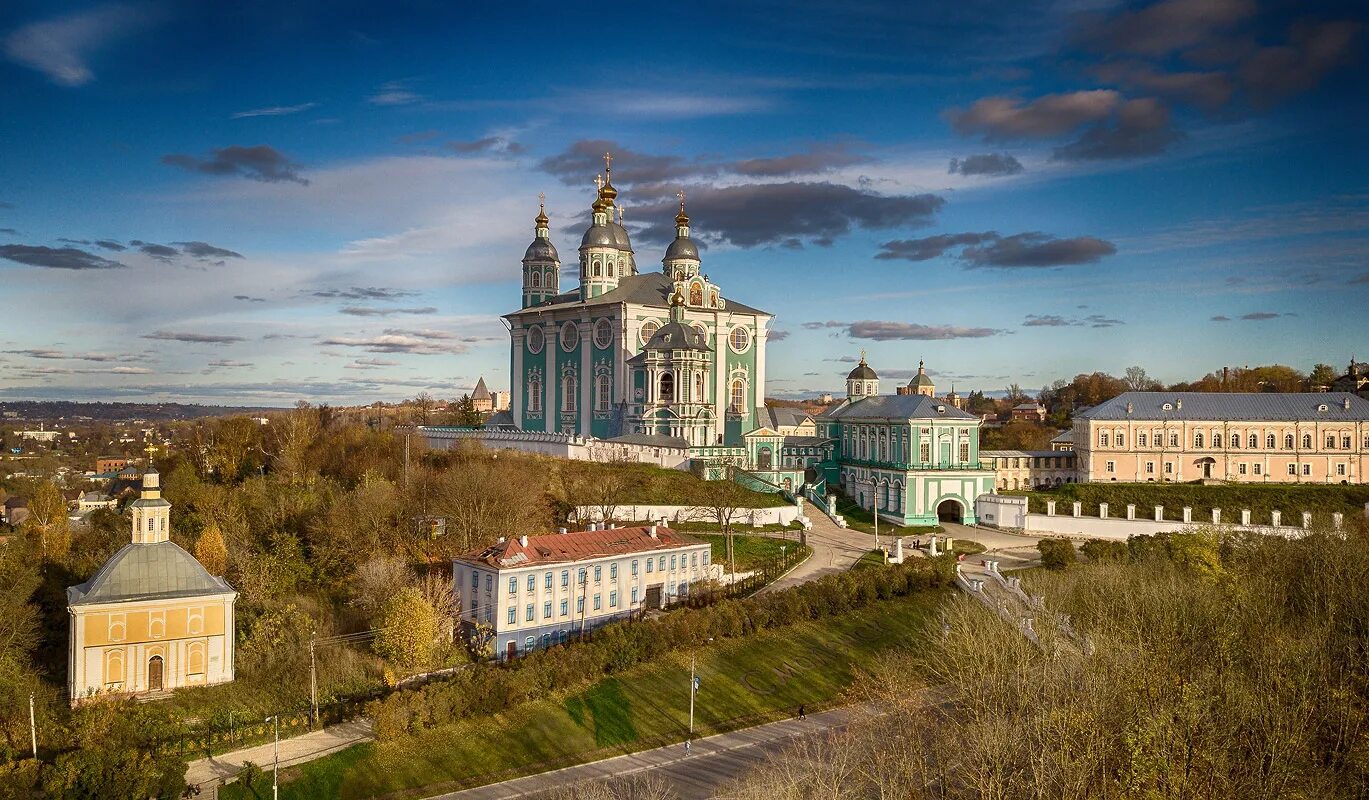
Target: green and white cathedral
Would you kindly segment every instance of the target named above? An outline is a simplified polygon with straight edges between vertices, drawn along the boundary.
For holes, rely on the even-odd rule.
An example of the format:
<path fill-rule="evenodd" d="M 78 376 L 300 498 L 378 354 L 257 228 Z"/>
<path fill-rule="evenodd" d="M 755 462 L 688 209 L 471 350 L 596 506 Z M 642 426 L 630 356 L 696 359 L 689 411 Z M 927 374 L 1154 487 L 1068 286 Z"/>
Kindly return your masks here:
<path fill-rule="evenodd" d="M 847 397 L 818 414 L 765 406 L 766 343 L 773 315 L 729 299 L 704 275 L 681 193 L 675 238 L 664 251 L 661 270 L 639 271 L 607 161 L 592 206 L 592 222 L 580 240 L 578 286 L 562 292 L 560 259 L 543 206 L 535 220 L 535 235 L 522 260 L 522 309 L 506 315 L 511 335 L 511 404 L 493 427 L 618 441 L 637 445 L 688 448 L 690 467 L 704 477 L 723 477 L 734 466 L 753 479 L 793 493 L 823 498 L 830 485 L 879 512 L 881 518 L 904 525 L 935 524 L 939 518 L 974 523 L 974 498 L 994 488 L 993 472 L 982 467 L 978 458 L 979 419 L 961 410 L 955 394 L 941 400 L 921 364 L 914 380 L 894 395 L 880 395 L 878 377 L 863 359 L 847 378 Z"/>
<path fill-rule="evenodd" d="M 511 330 L 511 414 L 516 428 L 610 439 L 625 436 L 666 436 L 684 440 L 690 446 L 739 445 L 743 434 L 756 428 L 764 402 L 766 338 L 772 315 L 729 299 L 702 273 L 698 247 L 692 239 L 682 194 L 674 239 L 666 249 L 660 270 L 639 271 L 630 237 L 622 223 L 609 168 L 592 204 L 592 220 L 579 246 L 579 286 L 562 292 L 560 256 L 550 237 L 549 220 L 543 208 L 535 219 L 535 237 L 523 256 L 522 310 L 505 315 Z"/>

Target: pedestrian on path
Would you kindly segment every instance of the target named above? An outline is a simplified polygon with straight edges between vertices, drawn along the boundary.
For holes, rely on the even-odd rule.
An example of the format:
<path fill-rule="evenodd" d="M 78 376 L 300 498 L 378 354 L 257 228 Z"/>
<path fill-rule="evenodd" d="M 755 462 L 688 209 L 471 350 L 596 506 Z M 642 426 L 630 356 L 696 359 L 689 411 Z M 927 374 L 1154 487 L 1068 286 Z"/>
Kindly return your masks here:
<path fill-rule="evenodd" d="M 798 708 L 798 717 L 801 721 L 806 720 L 805 706 L 802 703 Z"/>
<path fill-rule="evenodd" d="M 691 740 L 687 739 L 685 743 L 686 756 L 690 755 L 691 747 Z"/>

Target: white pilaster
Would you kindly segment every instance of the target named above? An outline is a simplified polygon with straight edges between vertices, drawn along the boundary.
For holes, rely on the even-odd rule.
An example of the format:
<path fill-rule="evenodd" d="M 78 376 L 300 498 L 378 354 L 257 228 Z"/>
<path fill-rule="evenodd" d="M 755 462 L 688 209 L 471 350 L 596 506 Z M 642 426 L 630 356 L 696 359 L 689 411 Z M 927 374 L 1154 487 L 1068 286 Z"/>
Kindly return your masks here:
<path fill-rule="evenodd" d="M 515 323 L 511 331 L 512 348 L 513 352 L 510 386 L 511 411 L 515 424 L 521 428 L 524 424 L 522 393 L 526 388 L 523 369 L 524 331 L 520 323 Z"/>
<path fill-rule="evenodd" d="M 553 333 L 544 335 L 544 349 L 546 356 L 546 370 L 543 388 L 546 398 L 544 406 L 545 431 L 550 432 L 559 431 L 560 410 L 559 397 L 560 376 L 556 368 L 556 353 L 559 346 L 559 329 Z M 543 326 L 544 332 L 552 325 L 544 321 Z"/>
<path fill-rule="evenodd" d="M 581 353 L 580 383 L 577 387 L 580 395 L 579 410 L 581 435 L 587 436 L 591 434 L 591 422 L 593 410 L 592 395 L 594 387 L 594 377 L 591 369 L 593 344 L 590 317 L 587 310 L 577 326 L 579 333 L 579 345 Z"/>

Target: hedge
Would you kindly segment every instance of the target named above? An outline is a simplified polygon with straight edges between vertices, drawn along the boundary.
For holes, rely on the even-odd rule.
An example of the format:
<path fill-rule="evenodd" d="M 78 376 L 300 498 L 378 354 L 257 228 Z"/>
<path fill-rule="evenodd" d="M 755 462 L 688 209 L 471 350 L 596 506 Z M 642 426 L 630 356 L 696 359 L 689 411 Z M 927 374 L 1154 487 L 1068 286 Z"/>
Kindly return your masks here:
<path fill-rule="evenodd" d="M 377 739 L 386 740 L 471 717 L 493 714 L 547 694 L 575 689 L 634 666 L 660 658 L 675 650 L 699 647 L 711 639 L 747 637 L 761 631 L 837 615 L 884 600 L 950 584 L 954 577 L 952 559 L 946 557 L 914 561 L 892 567 L 833 574 L 789 589 L 667 614 L 653 621 L 617 622 L 598 629 L 585 641 L 537 651 L 502 665 L 478 664 L 451 677 L 410 689 L 401 689 L 367 705 L 367 716 L 373 720 Z"/>
<path fill-rule="evenodd" d="M 1250 509 L 1255 523 L 1268 524 L 1271 510 L 1282 510 L 1284 520 L 1299 520 L 1302 511 L 1312 511 L 1319 522 L 1328 521 L 1330 513 L 1341 512 L 1348 518 L 1364 514 L 1365 503 L 1369 503 L 1369 485 L 1307 484 L 1214 485 L 1135 483 L 1075 483 L 1044 492 L 1006 492 L 1028 496 L 1031 513 L 1046 513 L 1046 501 L 1056 500 L 1056 515 L 1070 515 L 1074 500 L 1082 503 L 1081 514 L 1096 517 L 1101 502 L 1108 503 L 1110 516 L 1123 517 L 1128 504 L 1137 505 L 1137 517 L 1150 518 L 1156 505 L 1164 506 L 1166 519 L 1182 520 L 1182 507 L 1192 507 L 1194 520 L 1211 519 L 1212 509 L 1221 507 L 1223 522 L 1239 521 L 1241 509 Z"/>

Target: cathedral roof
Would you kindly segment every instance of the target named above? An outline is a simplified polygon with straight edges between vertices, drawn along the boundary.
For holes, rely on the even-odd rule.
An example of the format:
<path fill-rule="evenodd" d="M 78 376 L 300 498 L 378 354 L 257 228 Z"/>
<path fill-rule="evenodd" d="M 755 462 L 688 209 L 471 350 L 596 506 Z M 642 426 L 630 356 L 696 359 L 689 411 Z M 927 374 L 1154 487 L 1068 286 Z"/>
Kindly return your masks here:
<path fill-rule="evenodd" d="M 629 235 L 625 227 L 619 223 L 610 221 L 607 226 L 611 231 L 618 249 L 625 252 L 632 252 L 632 247 Z"/>
<path fill-rule="evenodd" d="M 644 346 L 642 350 L 680 350 L 684 349 L 711 352 L 712 348 L 708 346 L 705 335 L 691 326 L 681 322 L 674 321 L 661 326 Z"/>
<path fill-rule="evenodd" d="M 582 238 L 581 248 L 598 247 L 618 248 L 617 238 L 608 225 L 593 224 L 588 228 Z"/>
<path fill-rule="evenodd" d="M 235 594 L 234 590 L 222 578 L 210 575 L 192 555 L 173 542 L 164 541 L 155 543 L 130 543 L 116 552 L 92 578 L 83 584 L 67 588 L 70 606 L 137 600 L 147 600 L 205 595 Z"/>
<path fill-rule="evenodd" d="M 977 417 L 940 400 L 922 395 L 885 395 L 869 396 L 830 407 L 819 416 L 825 419 L 879 419 L 883 420 L 938 419 L 977 420 Z"/>
<path fill-rule="evenodd" d="M 549 261 L 559 261 L 559 255 L 555 247 L 549 239 L 535 238 L 528 247 L 523 258 L 523 263 Z"/>
<path fill-rule="evenodd" d="M 578 289 L 557 295 L 546 304 L 535 306 L 505 315 L 510 318 L 566 308 L 621 304 L 639 305 L 668 310 L 670 296 L 674 289 L 673 279 L 661 272 L 647 272 L 620 278 L 615 288 L 598 296 L 583 300 Z M 727 298 L 725 310 L 731 312 L 772 316 L 766 312 Z"/>
<path fill-rule="evenodd" d="M 863 356 L 858 365 L 848 375 L 846 380 L 877 380 L 878 377 L 874 370 L 868 366 Z"/>
<path fill-rule="evenodd" d="M 696 244 L 688 237 L 677 237 L 670 244 L 662 260 L 664 262 L 682 259 L 700 260 L 699 252 Z"/>

